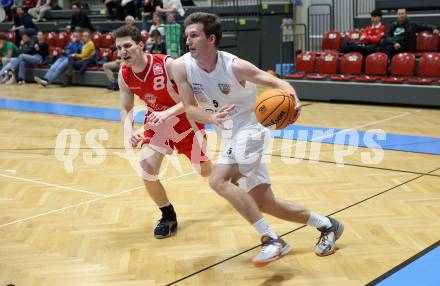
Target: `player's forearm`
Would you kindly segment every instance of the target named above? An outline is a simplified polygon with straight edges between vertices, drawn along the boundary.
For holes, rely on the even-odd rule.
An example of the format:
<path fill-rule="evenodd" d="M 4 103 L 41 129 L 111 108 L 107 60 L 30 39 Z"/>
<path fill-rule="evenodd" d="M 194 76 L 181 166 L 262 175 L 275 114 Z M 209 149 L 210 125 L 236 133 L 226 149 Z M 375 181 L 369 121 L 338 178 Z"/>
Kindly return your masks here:
<path fill-rule="evenodd" d="M 205 111 L 194 105 L 187 105 L 184 109 L 188 117 L 189 118 L 197 122 L 205 123 L 210 124 L 212 123 L 212 114 Z"/>
<path fill-rule="evenodd" d="M 179 102 L 179 103 L 175 105 L 167 110 L 169 114 L 168 113 L 168 117 L 172 116 L 176 116 L 181 114 L 185 111 L 184 106 L 182 102 Z"/>
<path fill-rule="evenodd" d="M 133 127 L 133 115 L 131 111 L 125 108 L 121 108 L 120 114 L 120 118 L 122 126 L 123 126 L 124 130 L 128 131 L 132 131 Z M 129 128 L 127 128 L 131 130 L 126 130 L 126 127 L 131 127 L 131 129 Z"/>

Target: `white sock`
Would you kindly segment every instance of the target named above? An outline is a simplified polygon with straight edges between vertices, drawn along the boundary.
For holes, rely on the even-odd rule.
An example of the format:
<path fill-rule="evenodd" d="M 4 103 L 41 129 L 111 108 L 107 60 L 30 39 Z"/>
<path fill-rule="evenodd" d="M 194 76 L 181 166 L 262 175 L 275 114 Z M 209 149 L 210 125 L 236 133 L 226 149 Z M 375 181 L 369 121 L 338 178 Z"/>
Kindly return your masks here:
<path fill-rule="evenodd" d="M 265 219 L 263 218 L 261 218 L 261 219 L 254 223 L 253 225 L 258 232 L 260 236 L 260 238 L 265 235 L 267 235 L 275 239 L 279 237 L 272 231 L 272 230 Z"/>
<path fill-rule="evenodd" d="M 171 203 L 169 202 L 168 202 L 163 205 L 158 207 L 160 208 L 167 207 L 171 205 Z"/>
<path fill-rule="evenodd" d="M 317 214 L 313 212 L 310 212 L 310 215 L 308 219 L 307 224 L 316 228 L 327 227 L 325 228 L 330 228 L 332 225 L 330 221 L 327 217 Z"/>

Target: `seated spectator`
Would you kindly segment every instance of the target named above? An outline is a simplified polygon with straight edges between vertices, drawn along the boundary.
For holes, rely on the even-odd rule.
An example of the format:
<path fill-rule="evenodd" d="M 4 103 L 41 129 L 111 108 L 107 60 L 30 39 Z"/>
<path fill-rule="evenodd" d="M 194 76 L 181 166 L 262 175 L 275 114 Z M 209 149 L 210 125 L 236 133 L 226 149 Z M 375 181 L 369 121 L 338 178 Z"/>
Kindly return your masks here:
<path fill-rule="evenodd" d="M 0 71 L 0 75 L 7 79 L 5 84 L 12 84 L 16 82 L 19 84 L 24 84 L 25 82 L 26 68 L 27 64 L 41 64 L 48 54 L 48 45 L 45 41 L 43 32 L 37 32 L 37 41 L 33 41 L 30 35 L 26 34 L 23 34 L 23 41 L 26 42 L 21 45 L 22 49 L 29 46 L 31 47 L 27 51 L 23 51 L 17 58 L 10 62 Z M 16 80 L 15 73 L 18 68 L 18 77 Z"/>
<path fill-rule="evenodd" d="M 79 53 L 81 50 L 83 45 L 80 39 L 80 33 L 76 31 L 71 33 L 71 41 L 64 47 L 64 51 L 62 56 L 56 60 L 54 64 L 51 65 L 49 69 L 43 77 L 44 78 L 34 77 L 35 81 L 43 86 L 46 86 L 52 84 L 54 80 L 55 80 L 67 69 L 70 55 L 72 54 Z"/>
<path fill-rule="evenodd" d="M 107 8 L 110 19 L 113 20 L 117 19 L 121 21 L 123 21 L 125 17 L 124 9 L 122 8 L 121 4 L 121 0 L 103 0 L 103 2 L 106 7 Z"/>
<path fill-rule="evenodd" d="M 10 21 L 12 18 L 13 20 L 13 15 L 12 8 L 14 4 L 14 1 L 12 0 L 1 0 L 0 3 L 0 7 L 3 7 L 5 14 L 5 18 L 2 20 L 5 22 Z"/>
<path fill-rule="evenodd" d="M 165 17 L 167 13 L 173 13 L 179 16 L 179 19 L 177 20 L 180 20 L 184 18 L 185 11 L 180 0 L 162 0 L 163 2 L 163 8 L 159 7 L 156 10 L 158 11 Z"/>
<path fill-rule="evenodd" d="M 407 15 L 406 8 L 399 8 L 397 11 L 397 21 L 392 24 L 388 32 L 387 37 L 382 40 L 380 44 L 380 49 L 388 55 L 390 60 L 394 54 L 404 52 L 416 52 L 416 33 L 427 30 L 431 31 L 436 34 L 439 34 L 439 30 L 433 26 L 421 25 L 409 21 Z"/>
<path fill-rule="evenodd" d="M 36 21 L 45 21 L 45 16 L 47 12 L 58 7 L 58 1 L 56 0 L 39 0 L 37 4 L 34 8 L 29 9 L 28 12 Z"/>
<path fill-rule="evenodd" d="M 176 21 L 176 14 L 174 13 L 167 13 L 166 16 L 166 24 L 179 24 Z"/>
<path fill-rule="evenodd" d="M 162 8 L 163 8 L 163 4 L 161 0 L 143 0 L 142 3 L 142 31 L 149 31 L 150 29 L 150 25 L 149 21 L 152 20 L 152 19 L 157 7 Z"/>
<path fill-rule="evenodd" d="M 16 43 L 18 46 L 21 41 L 21 35 L 25 30 L 27 34 L 36 35 L 37 31 L 37 28 L 34 23 L 31 16 L 26 12 L 24 11 L 22 6 L 16 6 L 14 10 L 15 13 L 14 18 L 14 23 L 11 29 L 12 32 L 15 32 L 16 36 Z"/>
<path fill-rule="evenodd" d="M 180 24 L 176 22 L 176 18 L 174 13 L 167 13 L 167 23 L 165 26 L 165 45 L 167 49 L 166 54 L 167 54 L 175 58 L 179 57 L 181 52 L 182 41 L 182 37 L 181 35 L 182 31 L 181 26 Z"/>
<path fill-rule="evenodd" d="M 165 35 L 165 27 L 162 21 L 162 19 L 158 11 L 153 14 L 153 23 L 150 28 L 149 33 L 150 35 L 153 31 L 158 30 L 164 39 Z M 154 40 L 150 37 L 149 37 L 147 42 L 145 45 L 145 49 L 148 50 L 150 49 L 154 42 Z M 145 31 L 141 31 L 142 35 L 144 35 Z"/>
<path fill-rule="evenodd" d="M 371 25 L 367 26 L 364 30 L 360 38 L 360 42 L 349 42 L 341 46 L 341 52 L 345 53 L 352 52 L 359 52 L 365 57 L 377 51 L 378 49 L 378 45 L 382 37 L 385 35 L 386 29 L 385 25 L 381 23 L 382 17 L 382 12 L 379 10 L 375 10 L 371 12 Z"/>
<path fill-rule="evenodd" d="M 115 61 L 107 62 L 103 64 L 103 69 L 107 77 L 110 82 L 109 86 L 107 88 L 111 90 L 118 90 L 119 88 L 118 89 L 117 77 L 115 77 L 115 73 L 119 72 L 121 61 L 118 57 Z"/>
<path fill-rule="evenodd" d="M 159 31 L 158 30 L 154 30 L 150 35 L 154 42 L 149 51 L 152 54 L 166 54 L 166 50 L 165 43 L 162 39 L 162 37 Z"/>
<path fill-rule="evenodd" d="M 113 20 L 117 19 L 121 21 L 124 21 L 125 17 L 129 15 L 136 17 L 137 13 L 136 4 L 133 0 L 102 0 L 105 5 L 108 11 L 110 18 Z"/>
<path fill-rule="evenodd" d="M 134 0 L 122 0 L 121 3 L 121 5 L 124 11 L 125 15 L 126 16 L 130 15 L 134 17 L 137 17 L 137 8 L 136 4 Z"/>
<path fill-rule="evenodd" d="M 85 12 L 81 11 L 80 5 L 78 2 L 74 2 L 71 6 L 72 12 L 71 24 L 65 28 L 68 32 L 73 31 L 80 29 L 86 29 L 90 31 L 94 31 L 94 28 L 88 16 Z"/>
<path fill-rule="evenodd" d="M 127 26 L 134 26 L 135 24 L 135 20 L 133 16 L 129 15 L 125 17 L 125 20 L 124 20 Z"/>
<path fill-rule="evenodd" d="M 7 63 L 16 57 L 18 48 L 11 42 L 7 39 L 5 35 L 1 34 L 0 35 L 0 55 L 1 61 L 3 66 L 7 65 Z"/>
<path fill-rule="evenodd" d="M 83 45 L 80 53 L 74 53 L 69 56 L 67 72 L 66 70 L 65 75 L 65 81 L 62 86 L 63 87 L 71 86 L 73 77 L 75 70 L 79 70 L 80 74 L 85 74 L 85 68 L 96 61 L 96 56 L 95 58 L 96 50 L 95 46 L 91 38 L 90 31 L 85 31 L 81 34 Z"/>

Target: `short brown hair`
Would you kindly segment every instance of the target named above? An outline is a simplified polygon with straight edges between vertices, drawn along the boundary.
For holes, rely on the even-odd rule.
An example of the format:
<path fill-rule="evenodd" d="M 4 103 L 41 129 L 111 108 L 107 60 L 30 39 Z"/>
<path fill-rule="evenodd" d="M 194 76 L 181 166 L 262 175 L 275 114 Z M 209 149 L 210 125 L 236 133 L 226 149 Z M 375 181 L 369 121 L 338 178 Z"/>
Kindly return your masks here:
<path fill-rule="evenodd" d="M 125 26 L 123 26 L 119 28 L 114 31 L 113 32 L 114 37 L 117 38 L 127 37 L 131 37 L 133 41 L 137 44 L 140 42 L 141 42 L 141 35 L 140 31 L 137 27 L 124 25 Z"/>
<path fill-rule="evenodd" d="M 196 24 L 199 23 L 203 24 L 203 30 L 207 38 L 211 35 L 215 35 L 216 39 L 216 46 L 218 47 L 222 37 L 222 29 L 219 17 L 217 16 L 218 15 L 201 12 L 197 12 L 190 15 L 185 19 L 184 23 L 184 27 L 186 30 L 186 27 L 192 24 Z"/>

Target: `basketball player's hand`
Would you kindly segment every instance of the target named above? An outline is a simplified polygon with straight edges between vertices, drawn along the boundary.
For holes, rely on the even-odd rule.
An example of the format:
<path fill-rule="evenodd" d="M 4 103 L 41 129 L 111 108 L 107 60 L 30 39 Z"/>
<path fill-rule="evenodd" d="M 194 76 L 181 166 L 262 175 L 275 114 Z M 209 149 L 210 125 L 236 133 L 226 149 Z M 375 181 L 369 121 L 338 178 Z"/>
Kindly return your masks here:
<path fill-rule="evenodd" d="M 223 129 L 227 129 L 223 126 L 223 122 L 229 119 L 229 113 L 235 109 L 235 105 L 229 105 L 221 108 L 220 108 L 218 112 L 211 115 L 211 123 Z"/>
<path fill-rule="evenodd" d="M 130 136 L 129 141 L 129 142 L 133 148 L 137 147 L 137 146 L 142 139 L 143 139 L 141 135 L 137 134 L 134 130 Z"/>
<path fill-rule="evenodd" d="M 299 117 L 301 112 L 301 103 L 297 97 L 293 95 L 291 95 L 295 97 L 296 106 L 295 107 L 295 114 L 290 121 L 289 124 L 293 124 Z"/>
<path fill-rule="evenodd" d="M 166 110 L 164 111 L 156 112 L 152 112 L 148 115 L 147 119 L 147 123 L 148 123 L 153 126 L 156 126 L 162 123 L 168 119 L 169 115 L 168 111 Z"/>

